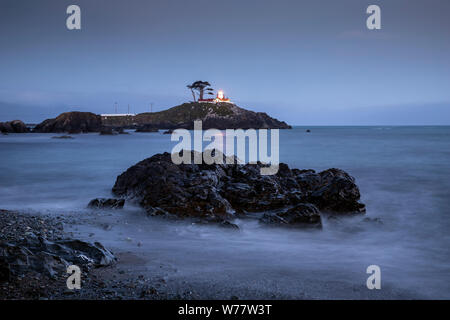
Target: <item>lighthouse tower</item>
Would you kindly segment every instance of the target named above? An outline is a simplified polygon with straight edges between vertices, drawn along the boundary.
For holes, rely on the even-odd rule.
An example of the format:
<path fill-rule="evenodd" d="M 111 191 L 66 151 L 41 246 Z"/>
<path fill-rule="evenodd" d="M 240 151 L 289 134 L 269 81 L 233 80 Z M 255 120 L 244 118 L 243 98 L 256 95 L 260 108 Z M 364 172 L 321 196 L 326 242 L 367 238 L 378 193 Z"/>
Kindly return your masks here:
<path fill-rule="evenodd" d="M 219 90 L 217 93 L 216 98 L 210 99 L 199 99 L 198 102 L 216 103 L 232 103 L 229 98 L 227 98 L 222 90 Z"/>

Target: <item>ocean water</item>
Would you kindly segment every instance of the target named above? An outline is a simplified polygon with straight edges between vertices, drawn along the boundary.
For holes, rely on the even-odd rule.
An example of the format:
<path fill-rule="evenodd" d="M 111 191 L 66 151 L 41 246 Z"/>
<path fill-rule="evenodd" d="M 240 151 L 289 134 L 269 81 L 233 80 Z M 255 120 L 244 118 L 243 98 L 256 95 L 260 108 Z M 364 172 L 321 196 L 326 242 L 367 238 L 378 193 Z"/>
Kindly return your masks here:
<path fill-rule="evenodd" d="M 355 177 L 367 209 L 367 217 L 381 219 L 381 223 L 363 221 L 364 217 L 345 218 L 337 221 L 325 219 L 322 231 L 290 230 L 263 227 L 253 220 L 239 220 L 240 231 L 232 232 L 215 227 L 194 225 L 183 221 L 165 221 L 146 217 L 140 208 L 128 205 L 121 211 L 95 213 L 85 208 L 91 198 L 108 196 L 117 176 L 133 164 L 156 153 L 171 150 L 175 143 L 170 141 L 170 136 L 159 133 L 133 133 L 129 135 L 103 136 L 96 134 L 74 135 L 75 140 L 52 139 L 53 134 L 20 134 L 0 135 L 0 208 L 56 214 L 74 214 L 84 218 L 94 216 L 98 223 L 110 223 L 113 229 L 106 231 L 94 224 L 74 227 L 81 236 L 91 232 L 106 246 L 132 253 L 140 257 L 139 272 L 162 273 L 169 283 L 185 282 L 196 289 L 211 292 L 211 297 L 229 298 L 231 294 L 243 297 L 260 298 L 450 298 L 450 127 L 308 127 L 312 133 L 305 133 L 306 126 L 280 131 L 280 160 L 293 168 L 310 168 L 318 171 L 333 167 L 344 169 Z M 366 286 L 366 268 L 370 265 L 381 266 L 382 290 L 368 290 Z"/>

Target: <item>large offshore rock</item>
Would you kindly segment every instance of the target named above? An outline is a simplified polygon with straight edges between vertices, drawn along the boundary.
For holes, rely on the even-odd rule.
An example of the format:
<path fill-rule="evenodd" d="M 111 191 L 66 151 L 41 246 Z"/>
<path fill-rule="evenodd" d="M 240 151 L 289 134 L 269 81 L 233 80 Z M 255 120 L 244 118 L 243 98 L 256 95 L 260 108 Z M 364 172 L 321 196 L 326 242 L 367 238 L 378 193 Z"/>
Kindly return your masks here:
<path fill-rule="evenodd" d="M 34 128 L 34 132 L 47 133 L 49 132 L 54 133 L 60 133 L 64 132 L 71 133 L 77 133 L 100 132 L 102 126 L 101 117 L 93 113 L 87 112 L 79 112 L 75 111 L 73 112 L 68 112 L 60 114 L 58 117 L 52 119 L 48 119 L 44 121 L 39 124 Z"/>
<path fill-rule="evenodd" d="M 235 213 L 244 214 L 248 212 L 264 212 L 288 210 L 277 218 L 293 222 L 302 220 L 304 224 L 318 224 L 317 218 L 318 214 L 311 208 L 316 207 L 320 210 L 339 214 L 364 213 L 364 205 L 358 202 L 360 197 L 359 190 L 351 176 L 339 169 L 331 169 L 318 173 L 311 170 L 292 170 L 285 164 L 280 164 L 278 174 L 266 176 L 259 174 L 263 164 L 215 164 L 211 165 L 201 164 L 174 164 L 169 153 L 155 155 L 136 164 L 117 177 L 112 192 L 119 197 L 134 199 L 152 215 L 163 215 L 167 213 L 181 217 L 192 217 L 229 219 L 234 217 Z M 289 211 L 293 207 L 298 208 Z"/>
<path fill-rule="evenodd" d="M 30 132 L 30 131 L 25 124 L 25 123 L 19 120 L 12 120 L 14 121 L 4 122 L 0 122 L 0 132 L 7 133 L 26 133 Z"/>

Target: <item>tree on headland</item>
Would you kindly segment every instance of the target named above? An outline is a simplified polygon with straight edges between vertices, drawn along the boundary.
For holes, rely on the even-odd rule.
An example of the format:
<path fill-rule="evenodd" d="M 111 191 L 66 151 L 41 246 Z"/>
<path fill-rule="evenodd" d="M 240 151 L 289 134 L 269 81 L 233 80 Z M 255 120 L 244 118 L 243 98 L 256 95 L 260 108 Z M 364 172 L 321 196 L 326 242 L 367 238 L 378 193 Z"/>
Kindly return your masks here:
<path fill-rule="evenodd" d="M 214 89 L 210 87 L 212 85 L 208 82 L 206 81 L 196 81 L 186 87 L 190 89 L 194 99 L 194 102 L 197 102 L 195 92 L 197 92 L 200 100 L 204 98 L 205 91 L 207 93 L 205 94 L 213 95 L 213 91 Z"/>

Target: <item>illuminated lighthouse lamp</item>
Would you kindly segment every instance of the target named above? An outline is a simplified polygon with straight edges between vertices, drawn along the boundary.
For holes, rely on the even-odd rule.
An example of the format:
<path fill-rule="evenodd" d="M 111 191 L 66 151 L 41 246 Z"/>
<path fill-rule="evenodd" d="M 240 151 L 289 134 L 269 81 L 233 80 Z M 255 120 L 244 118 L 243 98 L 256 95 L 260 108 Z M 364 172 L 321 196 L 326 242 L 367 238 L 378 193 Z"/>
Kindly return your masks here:
<path fill-rule="evenodd" d="M 221 90 L 220 89 L 217 93 L 216 98 L 212 99 L 199 99 L 198 102 L 219 103 L 232 103 L 229 98 L 226 98 L 223 91 Z"/>

